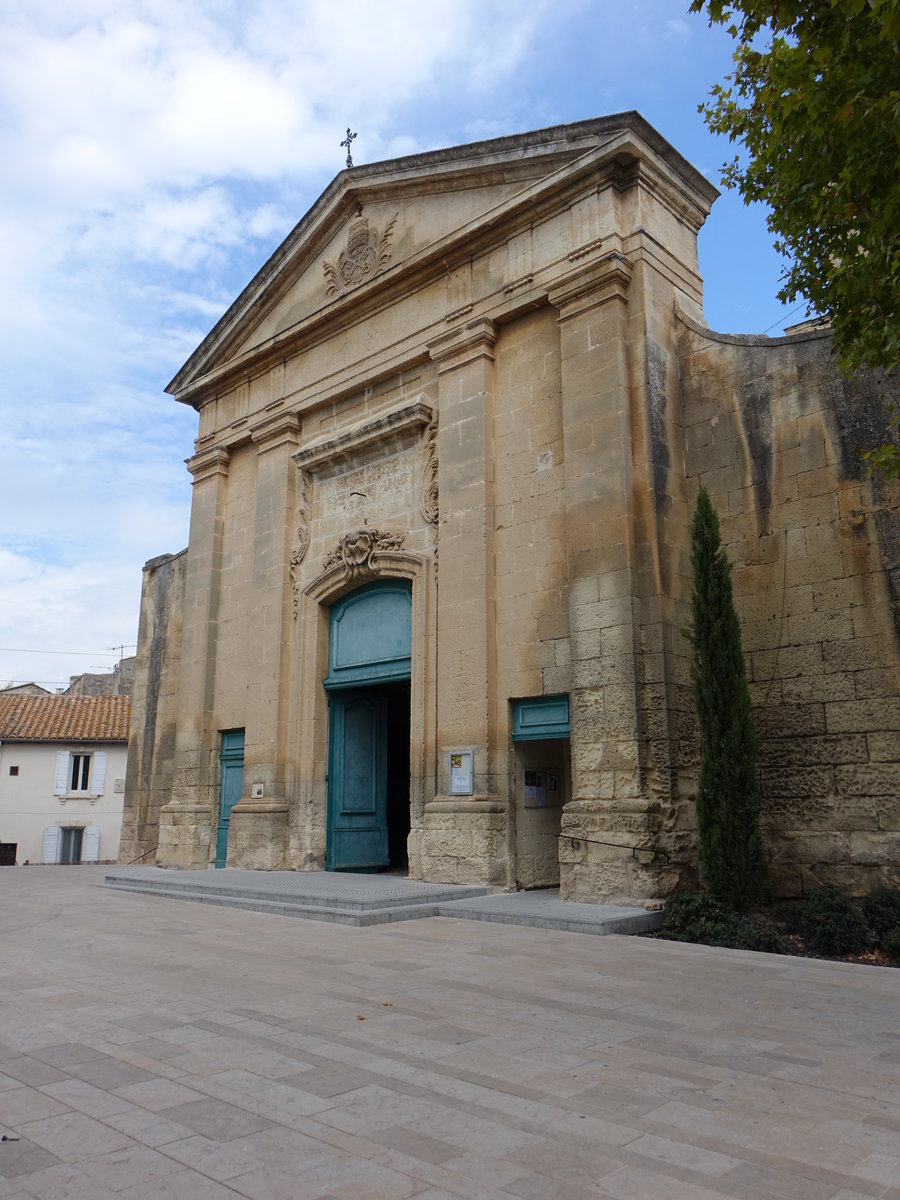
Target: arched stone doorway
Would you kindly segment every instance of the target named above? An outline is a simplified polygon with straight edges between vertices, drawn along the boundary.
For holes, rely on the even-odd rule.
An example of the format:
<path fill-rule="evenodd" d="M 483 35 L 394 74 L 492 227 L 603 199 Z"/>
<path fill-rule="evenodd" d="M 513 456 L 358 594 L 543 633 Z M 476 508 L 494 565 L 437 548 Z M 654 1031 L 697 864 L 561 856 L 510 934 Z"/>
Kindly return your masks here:
<path fill-rule="evenodd" d="M 407 865 L 407 841 L 410 830 L 410 681 L 412 644 L 412 598 L 409 580 L 387 579 L 363 585 L 331 606 L 329 621 L 329 671 L 324 683 L 329 699 L 328 795 L 327 806 L 326 865 L 329 870 L 405 869 Z"/>

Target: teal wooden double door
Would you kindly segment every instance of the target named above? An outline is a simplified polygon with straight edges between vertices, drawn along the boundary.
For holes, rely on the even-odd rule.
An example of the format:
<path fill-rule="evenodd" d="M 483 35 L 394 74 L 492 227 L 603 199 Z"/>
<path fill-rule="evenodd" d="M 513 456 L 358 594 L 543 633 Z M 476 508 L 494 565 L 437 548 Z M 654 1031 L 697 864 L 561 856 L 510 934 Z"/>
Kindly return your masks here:
<path fill-rule="evenodd" d="M 329 693 L 329 749 L 326 865 L 329 870 L 371 870 L 403 864 L 409 824 L 409 692 L 411 629 L 411 592 L 406 581 L 385 581 L 358 589 L 335 605 L 331 611 L 329 673 L 325 683 Z"/>

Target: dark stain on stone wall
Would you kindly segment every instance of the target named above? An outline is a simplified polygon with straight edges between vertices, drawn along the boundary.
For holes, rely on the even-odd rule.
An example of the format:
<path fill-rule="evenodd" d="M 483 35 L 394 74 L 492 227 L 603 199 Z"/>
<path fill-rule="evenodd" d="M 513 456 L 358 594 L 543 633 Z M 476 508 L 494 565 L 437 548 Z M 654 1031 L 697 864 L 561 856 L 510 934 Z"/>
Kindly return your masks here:
<path fill-rule="evenodd" d="M 756 513 L 760 534 L 768 529 L 771 503 L 773 468 L 773 416 L 771 375 L 765 370 L 760 370 L 759 356 L 746 349 L 737 355 L 738 378 L 740 382 L 738 414 L 750 457 L 750 477 L 758 503 Z"/>
<path fill-rule="evenodd" d="M 862 480 L 868 475 L 868 466 L 861 456 L 863 452 L 874 448 L 889 440 L 887 405 L 897 399 L 897 376 L 892 380 L 882 372 L 865 371 L 843 380 L 837 379 L 831 390 L 834 394 L 833 415 L 837 418 L 838 434 L 841 443 L 843 471 L 847 479 Z"/>
<path fill-rule="evenodd" d="M 668 356 L 666 350 L 656 343 L 648 340 L 646 346 L 646 384 L 651 450 L 652 472 L 655 504 L 659 512 L 665 508 L 668 497 L 668 473 L 670 465 L 670 455 L 664 432 L 664 416 L 666 408 L 666 376 L 668 364 Z"/>

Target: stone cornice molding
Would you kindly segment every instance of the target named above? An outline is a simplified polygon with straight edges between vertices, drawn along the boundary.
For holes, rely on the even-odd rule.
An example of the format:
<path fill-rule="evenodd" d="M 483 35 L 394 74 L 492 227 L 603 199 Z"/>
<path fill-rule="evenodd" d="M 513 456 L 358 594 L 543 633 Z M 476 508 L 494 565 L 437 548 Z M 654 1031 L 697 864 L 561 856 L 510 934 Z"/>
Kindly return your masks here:
<path fill-rule="evenodd" d="M 215 446 L 204 450 L 185 460 L 188 469 L 192 476 L 194 485 L 216 476 L 227 476 L 231 454 L 228 448 L 221 446 Z"/>
<path fill-rule="evenodd" d="M 599 260 L 592 261 L 560 279 L 549 292 L 549 301 L 559 312 L 560 323 L 613 299 L 626 302 L 634 265 L 627 256 L 618 252 L 613 252 Z"/>
<path fill-rule="evenodd" d="M 291 457 L 300 469 L 313 475 L 330 470 L 335 466 L 353 465 L 373 455 L 380 457 L 394 450 L 406 448 L 416 440 L 421 430 L 429 426 L 434 416 L 433 408 L 420 395 L 415 401 L 383 414 L 334 436 L 319 440 L 297 450 Z"/>
<path fill-rule="evenodd" d="M 460 328 L 449 330 L 426 344 L 429 356 L 437 364 L 439 375 L 457 369 L 481 358 L 494 362 L 494 349 L 498 335 L 498 327 L 494 321 L 486 317 L 479 317 Z"/>

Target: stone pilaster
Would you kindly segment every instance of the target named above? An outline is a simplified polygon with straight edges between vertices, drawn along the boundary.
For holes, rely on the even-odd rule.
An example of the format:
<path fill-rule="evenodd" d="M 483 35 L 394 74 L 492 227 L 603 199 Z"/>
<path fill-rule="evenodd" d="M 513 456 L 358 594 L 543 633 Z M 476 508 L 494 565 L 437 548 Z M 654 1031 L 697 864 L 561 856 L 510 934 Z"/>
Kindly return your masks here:
<path fill-rule="evenodd" d="M 430 343 L 429 352 L 438 369 L 439 403 L 437 454 L 440 467 L 439 581 L 437 595 L 438 691 L 437 700 L 438 792 L 425 809 L 423 870 L 427 878 L 479 879 L 494 884 L 507 884 L 511 865 L 506 861 L 507 799 L 500 789 L 496 712 L 496 625 L 493 535 L 494 525 L 493 464 L 494 347 L 498 333 L 493 322 L 481 318 Z M 449 751 L 461 748 L 474 750 L 474 793 L 461 798 L 449 795 Z"/>
<path fill-rule="evenodd" d="M 255 672 L 247 688 L 243 797 L 231 812 L 227 866 L 274 870 L 284 868 L 288 833 L 287 727 L 292 654 L 294 646 L 290 568 L 292 548 L 296 534 L 299 473 L 290 458 L 299 444 L 300 420 L 296 413 L 279 413 L 253 430 L 252 436 L 258 452 L 255 498 L 252 581 L 255 617 L 248 630 Z"/>
<path fill-rule="evenodd" d="M 166 867 L 201 868 L 209 865 L 217 809 L 215 747 L 209 741 L 209 727 L 213 703 L 216 665 L 216 635 L 222 551 L 223 513 L 230 454 L 225 447 L 214 447 L 197 453 L 187 464 L 193 476 L 190 543 L 186 575 L 176 734 L 173 796 L 160 812 L 158 864 Z"/>
<path fill-rule="evenodd" d="M 632 266 L 627 257 L 615 252 L 564 279 L 550 293 L 550 302 L 559 310 L 571 655 L 572 801 L 564 807 L 560 845 L 561 895 L 573 900 L 655 896 L 661 891 L 653 854 L 631 850 L 652 845 L 658 822 L 659 801 L 649 786 L 643 758 L 645 736 L 641 697 L 643 672 L 642 611 L 641 533 L 634 503 L 636 489 L 652 487 L 652 480 L 638 478 L 645 467 L 634 458 L 634 432 L 642 424 L 641 396 L 631 384 L 627 315 Z"/>

